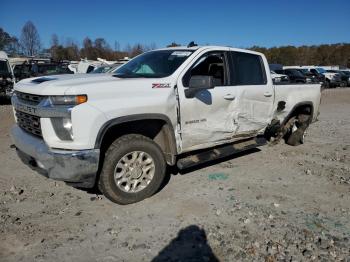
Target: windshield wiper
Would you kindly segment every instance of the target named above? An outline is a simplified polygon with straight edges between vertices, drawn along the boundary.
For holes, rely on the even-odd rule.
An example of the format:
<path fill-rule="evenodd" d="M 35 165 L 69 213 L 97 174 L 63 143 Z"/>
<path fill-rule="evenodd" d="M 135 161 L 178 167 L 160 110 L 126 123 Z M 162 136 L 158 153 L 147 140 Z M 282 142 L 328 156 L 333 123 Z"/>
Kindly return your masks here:
<path fill-rule="evenodd" d="M 165 76 L 162 74 L 141 74 L 137 73 L 131 74 L 125 74 L 127 73 L 123 74 L 122 73 L 118 74 L 113 74 L 114 77 L 127 78 L 161 78 Z"/>
<path fill-rule="evenodd" d="M 114 74 L 111 76 L 121 78 L 138 78 L 143 77 L 136 74 Z"/>

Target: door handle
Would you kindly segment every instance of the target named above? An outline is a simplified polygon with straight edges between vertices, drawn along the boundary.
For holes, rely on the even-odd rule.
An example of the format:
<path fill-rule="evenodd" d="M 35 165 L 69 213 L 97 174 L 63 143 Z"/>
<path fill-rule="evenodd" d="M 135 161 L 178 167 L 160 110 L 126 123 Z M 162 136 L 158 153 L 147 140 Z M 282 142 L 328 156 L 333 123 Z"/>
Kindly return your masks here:
<path fill-rule="evenodd" d="M 270 92 L 265 92 L 264 95 L 266 97 L 271 97 L 272 95 L 272 93 Z"/>
<path fill-rule="evenodd" d="M 229 100 L 234 100 L 235 99 L 235 95 L 231 94 L 226 94 L 224 97 L 224 99 Z"/>

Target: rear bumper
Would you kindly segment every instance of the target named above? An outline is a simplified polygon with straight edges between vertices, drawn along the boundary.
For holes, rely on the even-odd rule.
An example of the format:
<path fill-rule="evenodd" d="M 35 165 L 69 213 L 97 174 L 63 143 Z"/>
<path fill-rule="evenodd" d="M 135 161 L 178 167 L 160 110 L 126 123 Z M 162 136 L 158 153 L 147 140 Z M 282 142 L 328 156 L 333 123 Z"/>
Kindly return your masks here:
<path fill-rule="evenodd" d="M 11 135 L 19 156 L 23 162 L 46 177 L 57 180 L 64 181 L 76 186 L 88 188 L 94 186 L 99 162 L 99 156 L 100 152 L 99 149 L 94 149 L 74 151 L 65 150 L 51 149 L 47 146 L 43 140 L 27 133 L 16 125 L 11 129 Z"/>

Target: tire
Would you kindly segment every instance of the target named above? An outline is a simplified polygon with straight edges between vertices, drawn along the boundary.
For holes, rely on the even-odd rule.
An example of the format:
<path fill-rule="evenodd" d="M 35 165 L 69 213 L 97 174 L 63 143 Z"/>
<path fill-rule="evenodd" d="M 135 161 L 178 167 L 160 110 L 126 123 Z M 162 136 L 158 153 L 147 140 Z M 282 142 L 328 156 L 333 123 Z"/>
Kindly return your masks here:
<path fill-rule="evenodd" d="M 166 170 L 166 163 L 165 158 L 160 147 L 150 139 L 144 136 L 135 134 L 125 135 L 115 140 L 111 145 L 106 152 L 104 161 L 99 180 L 99 189 L 107 198 L 113 202 L 124 205 L 141 201 L 153 195 L 160 187 L 164 179 Z M 144 172 L 145 168 L 148 171 Z"/>
<path fill-rule="evenodd" d="M 285 138 L 286 144 L 293 146 L 297 146 L 303 144 L 304 142 L 304 140 L 305 132 L 309 125 L 309 117 L 311 117 L 311 116 L 303 114 L 300 114 L 296 122 L 289 132 L 286 134 Z"/>

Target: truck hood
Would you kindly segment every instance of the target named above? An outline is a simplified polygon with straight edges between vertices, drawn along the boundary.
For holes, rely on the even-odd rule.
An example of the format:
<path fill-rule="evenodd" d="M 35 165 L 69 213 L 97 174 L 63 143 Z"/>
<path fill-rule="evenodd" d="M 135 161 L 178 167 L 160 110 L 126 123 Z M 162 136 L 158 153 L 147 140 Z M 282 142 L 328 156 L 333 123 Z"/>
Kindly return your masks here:
<path fill-rule="evenodd" d="M 338 73 L 326 72 L 322 74 L 329 77 L 331 77 L 338 76 L 339 74 Z"/>
<path fill-rule="evenodd" d="M 124 80 L 116 78 L 111 75 L 103 74 L 66 74 L 62 75 L 58 75 L 44 76 L 32 78 L 25 79 L 15 84 L 14 90 L 22 92 L 39 95 L 61 95 L 65 94 L 70 88 L 79 89 L 79 87 L 84 87 L 109 82 L 114 82 L 120 80 Z"/>
<path fill-rule="evenodd" d="M 145 112 L 152 109 L 152 112 L 160 112 L 171 105 L 175 108 L 173 96 L 174 96 L 174 88 L 176 78 L 172 77 L 160 78 L 118 78 L 109 74 L 78 74 L 76 75 L 59 75 L 49 76 L 27 79 L 16 84 L 15 90 L 21 92 L 31 94 L 47 96 L 60 95 L 76 95 L 83 94 L 88 96 L 88 100 L 87 104 L 103 111 L 107 117 L 111 117 L 116 114 L 118 115 L 123 114 L 127 115 L 127 112 L 131 106 L 134 112 Z"/>

